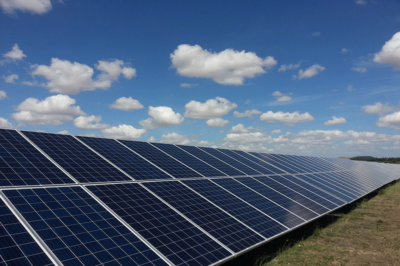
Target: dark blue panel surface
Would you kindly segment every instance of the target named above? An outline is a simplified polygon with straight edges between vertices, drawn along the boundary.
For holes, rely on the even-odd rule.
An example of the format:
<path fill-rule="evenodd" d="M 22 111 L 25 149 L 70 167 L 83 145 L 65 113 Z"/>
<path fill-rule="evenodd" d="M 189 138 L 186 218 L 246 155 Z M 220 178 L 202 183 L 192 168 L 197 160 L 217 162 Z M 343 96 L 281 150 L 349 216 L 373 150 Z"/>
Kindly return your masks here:
<path fill-rule="evenodd" d="M 365 190 L 361 187 L 360 187 L 358 183 L 353 182 L 351 178 L 351 176 L 347 176 L 347 178 L 346 178 L 339 174 L 341 172 L 333 172 L 329 173 L 319 173 L 318 176 L 322 177 L 327 181 L 334 184 L 355 195 L 358 197 L 360 197 L 370 191 Z"/>
<path fill-rule="evenodd" d="M 321 189 L 326 191 L 331 194 L 341 199 L 348 201 L 348 202 L 354 200 L 356 197 L 339 187 L 334 185 L 327 182 L 321 177 L 317 175 L 313 174 L 306 174 L 302 175 L 296 175 L 296 177 L 313 185 Z"/>
<path fill-rule="evenodd" d="M 33 132 L 22 132 L 46 153 L 61 166 L 80 182 L 96 182 L 121 181 L 132 180 L 110 164 L 81 143 L 70 135 L 64 135 Z"/>
<path fill-rule="evenodd" d="M 242 224 L 194 192 L 178 182 L 165 182 L 161 183 L 157 182 L 145 183 L 145 186 L 149 188 L 164 200 L 183 214 L 201 227 L 222 243 L 235 252 L 239 252 L 263 241 L 264 239 Z"/>
<path fill-rule="evenodd" d="M 101 265 L 109 263 L 119 263 L 123 265 L 162 265 L 167 265 L 150 249 L 80 187 L 64 187 L 60 188 L 32 189 L 3 191 L 9 199 L 58 258 L 65 265 Z"/>
<path fill-rule="evenodd" d="M 213 183 L 209 180 L 185 180 L 184 183 L 218 206 L 226 211 L 236 218 L 244 223 L 265 237 L 269 238 L 279 234 L 287 230 L 288 229 L 254 208 Z"/>
<path fill-rule="evenodd" d="M 234 151 L 223 149 L 216 149 L 219 151 L 242 163 L 263 174 L 274 174 L 276 173 L 270 170 L 271 169 L 266 168 L 263 166 L 254 162 L 254 161 L 249 159 L 241 155 L 246 154 L 242 151 Z"/>
<path fill-rule="evenodd" d="M 308 169 L 309 169 L 309 172 L 323 172 L 330 171 L 330 169 L 328 168 L 326 168 L 316 163 L 312 160 L 311 159 L 306 157 L 307 156 L 295 156 L 291 155 L 287 157 L 291 158 L 290 159 L 298 164 L 302 165 Z"/>
<path fill-rule="evenodd" d="M 229 191 L 237 197 L 241 198 L 243 200 L 277 221 L 278 221 L 289 228 L 295 227 L 305 222 L 306 221 L 302 219 L 285 209 L 263 196 L 262 196 L 233 179 L 229 178 L 230 179 L 214 179 L 213 181 L 224 188 Z"/>
<path fill-rule="evenodd" d="M 120 140 L 121 144 L 122 143 L 156 165 L 176 178 L 183 178 L 198 177 L 202 177 L 200 175 L 181 163 L 167 155 L 150 144 L 145 142 L 131 141 Z"/>
<path fill-rule="evenodd" d="M 230 176 L 238 176 L 245 175 L 244 173 L 236 169 L 222 161 L 215 158 L 202 150 L 198 148 L 193 146 L 190 146 L 176 145 L 181 148 L 200 159 L 213 166 L 226 174 Z"/>
<path fill-rule="evenodd" d="M 324 170 L 320 169 L 307 160 L 300 160 L 295 156 L 287 155 L 282 155 L 274 154 L 273 157 L 277 158 L 277 160 L 284 162 L 285 162 L 290 165 L 297 167 L 297 169 L 301 169 L 305 173 L 319 172 L 323 171 L 324 172 L 328 170 Z M 296 156 L 298 157 L 300 157 L 301 156 Z"/>
<path fill-rule="evenodd" d="M 49 265 L 53 265 L 51 261 L 36 242 L 12 213 L 0 198 L 0 265 L 32 265 L 36 266 Z"/>
<path fill-rule="evenodd" d="M 339 199 L 326 192 L 311 185 L 297 178 L 296 178 L 292 175 L 282 175 L 282 177 L 314 193 L 321 197 L 326 201 L 327 200 L 336 205 L 337 206 L 342 206 L 346 204 L 346 201 L 344 200 Z M 281 180 L 281 177 L 279 178 L 272 177 L 275 181 L 276 179 Z M 328 206 L 325 202 L 323 206 Z M 317 201 L 319 203 L 324 201 Z"/>
<path fill-rule="evenodd" d="M 291 160 L 285 155 L 267 154 L 269 155 L 263 154 L 263 156 L 267 157 L 267 158 L 276 162 L 278 162 L 292 169 L 298 173 L 306 173 L 310 171 L 305 168 L 296 164 L 296 163 Z"/>
<path fill-rule="evenodd" d="M 340 176 L 347 180 L 354 182 L 354 183 L 359 185 L 364 191 L 369 192 L 374 190 L 378 188 L 380 186 L 376 184 L 375 184 L 369 180 L 363 177 L 355 172 L 351 171 L 343 171 L 339 172 L 335 172 L 336 176 Z"/>
<path fill-rule="evenodd" d="M 170 144 L 154 143 L 152 144 L 170 155 L 178 160 L 206 177 L 222 176 L 226 176 L 224 173 L 218 170 L 207 164 L 202 161 L 176 146 Z"/>
<path fill-rule="evenodd" d="M 271 176 L 269 177 L 254 177 L 254 179 L 267 186 L 275 190 L 293 200 L 307 207 L 317 213 L 321 215 L 337 207 L 336 205 L 326 200 L 325 200 L 309 191 L 279 176 Z M 280 182 L 275 181 L 279 180 Z M 277 179 L 275 180 L 271 178 Z"/>
<path fill-rule="evenodd" d="M 72 183 L 74 182 L 55 165 L 43 155 L 39 151 L 20 135 L 17 131 L 11 130 L 0 129 L 0 186 L 40 185 L 51 184 L 57 184 Z"/>
<path fill-rule="evenodd" d="M 156 167 L 114 140 L 112 139 L 97 138 L 85 137 L 77 137 L 117 166 L 128 174 L 134 178 L 138 180 L 153 179 L 171 179 L 171 177 Z"/>
<path fill-rule="evenodd" d="M 108 185 L 88 186 L 88 188 L 141 235 L 154 246 L 172 262 L 176 265 L 209 265 L 225 258 L 232 254 L 229 252 L 177 213 L 138 184 L 122 184 L 118 185 Z"/>
<path fill-rule="evenodd" d="M 298 172 L 290 168 L 286 165 L 275 161 L 269 158 L 267 154 L 262 153 L 248 152 L 252 155 L 274 166 L 279 168 L 288 173 L 296 173 Z"/>
<path fill-rule="evenodd" d="M 245 185 L 276 203 L 288 210 L 297 215 L 305 220 L 310 220 L 318 216 L 318 214 L 308 209 L 302 205 L 295 201 L 278 192 L 249 177 L 245 177 L 241 178 L 234 179 L 237 181 Z"/>
<path fill-rule="evenodd" d="M 271 173 L 280 174 L 284 174 L 285 172 L 278 168 L 270 164 L 269 164 L 262 160 L 258 158 L 253 156 L 246 152 L 238 150 L 235 150 L 234 152 L 254 162 L 259 165 L 263 166 L 263 167 L 268 169 Z"/>
<path fill-rule="evenodd" d="M 261 173 L 238 161 L 232 158 L 221 152 L 216 149 L 212 148 L 199 147 L 199 148 L 217 158 L 223 161 L 248 175 L 260 175 Z"/>

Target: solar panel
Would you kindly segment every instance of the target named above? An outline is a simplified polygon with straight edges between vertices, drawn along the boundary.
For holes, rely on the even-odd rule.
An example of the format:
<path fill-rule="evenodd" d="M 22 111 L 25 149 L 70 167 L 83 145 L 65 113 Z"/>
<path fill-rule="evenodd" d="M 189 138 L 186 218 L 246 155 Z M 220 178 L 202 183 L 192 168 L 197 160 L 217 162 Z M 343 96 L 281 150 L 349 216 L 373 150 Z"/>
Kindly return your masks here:
<path fill-rule="evenodd" d="M 17 131 L 11 130 L 0 129 L 0 186 L 13 186 L 36 185 L 56 184 L 73 183 L 73 181 L 55 165 L 18 133 Z"/>
<path fill-rule="evenodd" d="M 4 191 L 5 194 L 57 257 L 63 265 L 107 265 L 111 264 L 134 265 L 167 265 L 164 261 L 139 239 L 80 187 L 60 187 L 54 188 L 11 190 Z"/>
<path fill-rule="evenodd" d="M 121 169 L 135 179 L 139 180 L 154 179 L 169 179 L 172 177 L 167 174 L 127 148 L 122 145 L 114 140 L 110 139 L 97 138 L 89 137 L 82 137 L 78 136 L 79 139 L 87 144 L 103 156 Z"/>
<path fill-rule="evenodd" d="M 217 265 L 355 200 L 400 177 L 400 166 L 305 156 L 281 155 L 167 144 L 97 138 L 0 129 L 0 265 L 134 265 L 147 266 L 182 265 Z"/>
<path fill-rule="evenodd" d="M 119 181 L 132 180 L 121 172 L 70 135 L 64 135 L 33 132 L 24 132 L 23 133 L 47 154 L 76 179 L 80 182 L 96 182 Z"/>

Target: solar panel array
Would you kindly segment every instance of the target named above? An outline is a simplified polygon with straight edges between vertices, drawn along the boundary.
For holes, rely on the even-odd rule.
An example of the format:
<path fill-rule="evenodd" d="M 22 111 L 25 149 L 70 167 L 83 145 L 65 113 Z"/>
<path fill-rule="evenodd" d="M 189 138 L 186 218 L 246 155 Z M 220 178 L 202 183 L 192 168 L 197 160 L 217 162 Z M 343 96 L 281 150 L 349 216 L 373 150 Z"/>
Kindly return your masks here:
<path fill-rule="evenodd" d="M 199 265 L 217 265 L 332 211 L 352 202 L 377 189 L 400 178 L 400 166 L 317 157 L 269 154 L 168 144 L 108 139 L 0 129 L 0 265 Z"/>

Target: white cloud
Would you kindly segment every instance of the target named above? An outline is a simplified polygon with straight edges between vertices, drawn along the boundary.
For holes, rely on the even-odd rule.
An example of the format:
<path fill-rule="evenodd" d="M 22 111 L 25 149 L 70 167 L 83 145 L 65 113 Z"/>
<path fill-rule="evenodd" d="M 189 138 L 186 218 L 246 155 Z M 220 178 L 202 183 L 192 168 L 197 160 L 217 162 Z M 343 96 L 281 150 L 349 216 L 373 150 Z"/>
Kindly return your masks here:
<path fill-rule="evenodd" d="M 308 112 L 301 114 L 299 112 L 295 112 L 291 113 L 287 112 L 285 113 L 281 111 L 279 111 L 275 113 L 271 111 L 267 111 L 269 112 L 264 113 L 260 116 L 260 120 L 264 122 L 275 123 L 281 123 L 285 124 L 292 125 L 296 123 L 310 122 L 315 120 L 313 116 L 308 113 Z"/>
<path fill-rule="evenodd" d="M 146 134 L 146 130 L 144 129 L 137 129 L 130 125 L 122 124 L 118 126 L 115 126 L 104 129 L 101 130 L 104 135 L 108 138 L 123 139 L 137 139 L 141 137 L 142 135 Z"/>
<path fill-rule="evenodd" d="M 145 120 L 140 121 L 139 124 L 143 126 L 146 129 L 153 129 L 163 127 L 167 127 L 181 124 L 184 120 L 184 119 L 181 114 L 177 113 L 175 113 L 171 107 L 163 106 L 156 107 L 150 106 L 149 105 L 149 109 L 148 114 L 154 118 L 149 118 Z"/>
<path fill-rule="evenodd" d="M 236 51 L 232 49 L 227 49 L 219 53 L 214 53 L 204 49 L 198 45 L 190 46 L 192 45 L 182 44 L 170 55 L 172 65 L 180 75 L 189 77 L 204 78 L 209 78 L 220 84 L 227 85 L 243 85 L 244 79 L 247 78 L 252 78 L 259 74 L 266 73 L 266 68 L 270 68 L 276 65 L 277 61 L 273 57 L 269 56 L 264 59 L 259 57 L 254 52 Z"/>
<path fill-rule="evenodd" d="M 96 68 L 101 71 L 101 73 L 94 81 L 92 78 L 94 71 L 90 66 L 76 62 L 71 62 L 67 60 L 61 60 L 57 58 L 52 58 L 50 66 L 42 65 L 35 65 L 31 74 L 35 76 L 41 76 L 48 80 L 48 83 L 41 85 L 47 88 L 52 92 L 68 94 L 77 94 L 83 91 L 91 91 L 97 89 L 106 89 L 111 87 L 113 81 L 117 80 L 121 74 L 126 78 L 129 79 L 135 76 L 136 70 L 132 68 L 124 66 L 126 64 L 121 60 L 107 61 L 98 61 Z"/>
<path fill-rule="evenodd" d="M 16 82 L 14 81 L 19 79 L 19 76 L 16 74 L 11 74 L 11 75 L 3 77 L 3 79 L 4 79 L 6 83 L 14 83 Z"/>
<path fill-rule="evenodd" d="M 365 0 L 354 0 L 354 2 L 358 5 L 363 5 L 367 4 L 367 1 Z"/>
<path fill-rule="evenodd" d="M 0 100 L 2 100 L 8 97 L 7 96 L 7 95 L 5 91 L 0 90 Z"/>
<path fill-rule="evenodd" d="M 320 36 L 321 34 L 321 32 L 313 32 L 312 35 L 314 37 Z"/>
<path fill-rule="evenodd" d="M 385 116 L 381 117 L 380 117 L 376 124 L 379 127 L 391 128 L 400 130 L 400 111 L 389 114 Z"/>
<path fill-rule="evenodd" d="M 231 142 L 250 143 L 255 143 L 272 141 L 273 140 L 271 136 L 267 135 L 266 133 L 256 132 L 253 132 L 249 133 L 231 133 L 227 134 L 223 141 L 227 142 Z"/>
<path fill-rule="evenodd" d="M 248 104 L 252 103 L 250 102 L 252 101 L 248 99 L 243 103 Z"/>
<path fill-rule="evenodd" d="M 310 78 L 316 75 L 325 70 L 326 70 L 326 68 L 317 64 L 315 64 L 304 70 L 303 69 L 299 70 L 298 75 L 294 75 L 293 78 L 298 79 Z"/>
<path fill-rule="evenodd" d="M 165 143 L 174 144 L 187 145 L 194 141 L 188 136 L 178 134 L 174 132 L 175 133 L 163 134 L 161 137 L 160 142 Z"/>
<path fill-rule="evenodd" d="M 281 65 L 279 69 L 278 68 L 278 72 L 284 72 L 288 70 L 295 69 L 299 68 L 300 67 L 300 63 L 296 64 L 285 64 Z"/>
<path fill-rule="evenodd" d="M 134 99 L 131 97 L 123 97 L 119 98 L 112 104 L 108 106 L 112 109 L 117 109 L 126 111 L 130 111 L 144 108 L 144 107 L 138 100 Z"/>
<path fill-rule="evenodd" d="M 344 53 L 349 53 L 350 51 L 350 50 L 346 48 L 342 48 L 341 53 L 346 54 Z"/>
<path fill-rule="evenodd" d="M 394 68 L 394 70 L 400 70 L 400 32 L 396 32 L 390 40 L 385 43 L 380 52 L 375 54 L 373 61 L 377 63 L 384 64 L 392 65 Z"/>
<path fill-rule="evenodd" d="M 282 130 L 279 129 L 271 131 L 271 134 L 278 134 L 282 133 Z"/>
<path fill-rule="evenodd" d="M 99 123 L 102 119 L 102 117 L 100 116 L 96 116 L 93 115 L 89 116 L 80 116 L 74 119 L 74 126 L 80 129 L 89 130 L 87 129 L 96 130 L 108 128 L 111 126 L 104 124 Z"/>
<path fill-rule="evenodd" d="M 339 117 L 339 118 L 335 116 L 334 117 L 333 115 L 332 120 L 329 120 L 324 123 L 324 125 L 331 126 L 329 125 L 333 125 L 346 124 L 347 122 L 347 120 L 343 117 Z"/>
<path fill-rule="evenodd" d="M 261 111 L 254 109 L 250 110 L 246 110 L 245 112 L 241 113 L 237 111 L 234 111 L 233 114 L 236 118 L 240 118 L 244 117 L 253 118 L 253 115 L 258 115 L 262 113 Z"/>
<path fill-rule="evenodd" d="M 17 112 L 12 115 L 14 119 L 20 122 L 26 122 L 32 124 L 40 124 L 61 125 L 65 121 L 69 121 L 73 120 L 73 116 L 80 116 L 86 114 L 81 110 L 79 106 L 75 106 L 76 100 L 69 97 L 70 96 L 65 95 L 57 94 L 59 95 L 50 96 L 41 101 L 35 98 L 29 98 L 24 101 L 16 107 Z"/>
<path fill-rule="evenodd" d="M 279 97 L 285 95 L 279 91 L 274 91 L 276 92 L 272 93 L 272 96 Z"/>
<path fill-rule="evenodd" d="M 179 85 L 184 88 L 189 88 L 197 86 L 198 84 L 183 83 Z"/>
<path fill-rule="evenodd" d="M 153 136 L 152 136 L 146 141 L 151 142 L 157 142 L 155 137 Z"/>
<path fill-rule="evenodd" d="M 186 117 L 202 119 L 210 119 L 219 117 L 228 114 L 232 109 L 237 108 L 237 103 L 232 103 L 228 100 L 224 98 L 220 97 L 216 97 L 215 99 L 210 99 L 203 103 L 193 100 L 185 105 L 186 111 L 184 115 Z"/>
<path fill-rule="evenodd" d="M 351 70 L 354 71 L 361 73 L 363 73 L 367 72 L 367 69 L 363 67 L 352 67 Z"/>
<path fill-rule="evenodd" d="M 3 54 L 3 57 L 14 60 L 20 60 L 27 56 L 23 53 L 23 51 L 19 48 L 18 44 L 14 44 L 11 51 L 10 51 L 5 54 Z M 0 0 L 0 6 L 2 1 L 3 0 Z"/>
<path fill-rule="evenodd" d="M 392 106 L 388 103 L 383 104 L 380 102 L 378 102 L 373 105 L 367 105 L 362 107 L 362 108 L 364 111 L 364 113 L 371 114 L 376 114 L 383 115 L 384 113 L 388 113 L 394 111 L 396 108 Z"/>
<path fill-rule="evenodd" d="M 18 10 L 18 11 L 27 12 L 34 14 L 43 14 L 51 10 L 52 9 L 52 5 L 50 0 L 0 0 L 0 5 L 3 10 L 4 13 L 12 14 L 13 13 Z"/>
<path fill-rule="evenodd" d="M 204 141 L 205 140 L 201 141 L 200 141 L 195 144 L 198 146 L 210 146 L 214 144 L 214 142 Z"/>
<path fill-rule="evenodd" d="M 245 128 L 243 124 L 237 124 L 237 125 L 232 127 L 231 129 L 231 133 L 246 133 L 250 132 L 250 129 L 249 128 Z"/>
<path fill-rule="evenodd" d="M 70 133 L 66 130 L 62 130 L 62 131 L 57 132 L 57 134 L 65 134 L 65 135 Z"/>
<path fill-rule="evenodd" d="M 0 128 L 5 128 L 10 129 L 14 128 L 14 127 L 7 119 L 0 117 Z"/>
<path fill-rule="evenodd" d="M 351 85 L 350 84 L 347 88 L 348 93 L 349 92 L 353 92 L 357 90 Z"/>
<path fill-rule="evenodd" d="M 286 96 L 284 96 L 277 98 L 277 102 L 287 102 L 292 101 L 292 97 L 288 96 L 284 95 Z"/>
<path fill-rule="evenodd" d="M 228 120 L 225 120 L 221 118 L 212 118 L 214 119 L 210 119 L 206 121 L 206 125 L 209 127 L 214 127 L 221 128 L 230 123 Z"/>

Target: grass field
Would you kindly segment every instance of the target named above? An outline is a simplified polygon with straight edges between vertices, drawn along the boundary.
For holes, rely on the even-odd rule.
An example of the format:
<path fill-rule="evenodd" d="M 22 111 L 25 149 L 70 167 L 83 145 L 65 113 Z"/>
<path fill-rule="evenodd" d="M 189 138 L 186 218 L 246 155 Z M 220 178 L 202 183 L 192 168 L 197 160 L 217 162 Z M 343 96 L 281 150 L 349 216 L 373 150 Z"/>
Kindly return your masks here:
<path fill-rule="evenodd" d="M 389 185 L 355 202 L 289 233 L 243 255 L 223 265 L 225 266 L 249 265 L 254 266 L 299 265 L 388 265 L 400 265 L 400 181 Z"/>

